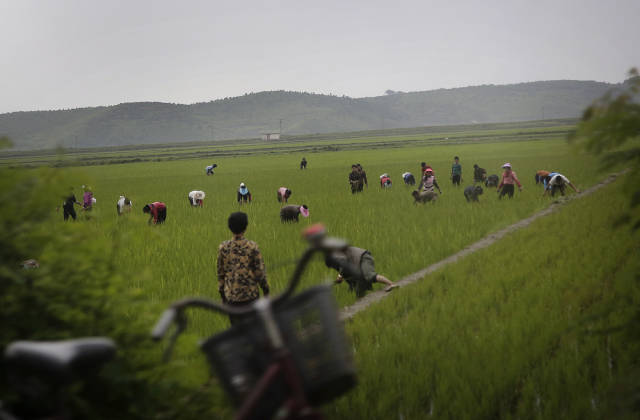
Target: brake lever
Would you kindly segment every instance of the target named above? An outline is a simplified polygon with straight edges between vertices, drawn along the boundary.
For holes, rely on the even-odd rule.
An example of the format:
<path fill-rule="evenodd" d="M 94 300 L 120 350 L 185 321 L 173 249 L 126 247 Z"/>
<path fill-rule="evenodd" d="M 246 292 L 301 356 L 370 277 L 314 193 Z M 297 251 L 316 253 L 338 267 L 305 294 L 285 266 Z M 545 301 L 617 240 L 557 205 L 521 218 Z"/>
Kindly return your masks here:
<path fill-rule="evenodd" d="M 184 315 L 183 311 L 179 311 L 176 315 L 175 321 L 176 325 L 176 329 L 175 330 L 169 339 L 168 344 L 163 354 L 163 362 L 166 363 L 169 361 L 178 337 L 187 327 L 187 319 Z"/>

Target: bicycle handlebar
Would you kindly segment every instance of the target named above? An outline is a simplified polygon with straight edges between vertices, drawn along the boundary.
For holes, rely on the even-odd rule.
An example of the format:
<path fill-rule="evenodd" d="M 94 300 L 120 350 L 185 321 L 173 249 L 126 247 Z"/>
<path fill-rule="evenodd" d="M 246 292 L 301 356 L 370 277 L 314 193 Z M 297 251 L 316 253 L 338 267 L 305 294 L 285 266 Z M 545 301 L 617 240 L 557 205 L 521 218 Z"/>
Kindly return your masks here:
<path fill-rule="evenodd" d="M 178 328 L 172 337 L 170 345 L 165 354 L 166 358 L 178 336 L 186 326 L 186 319 L 183 315 L 184 308 L 197 307 L 229 315 L 244 315 L 255 311 L 254 306 L 236 307 L 203 298 L 184 298 L 173 303 L 161 316 L 154 327 L 151 334 L 152 338 L 157 341 L 161 340 L 174 322 L 178 324 Z M 341 251 L 348 247 L 348 243 L 341 239 L 324 237 L 324 231 L 317 230 L 308 236 L 310 245 L 304 252 L 296 265 L 294 272 L 285 291 L 271 300 L 272 304 L 277 305 L 289 298 L 299 284 L 302 274 L 315 252 L 322 252 L 348 276 L 359 277 L 360 273 L 347 262 L 335 260 L 330 254 L 335 251 Z"/>

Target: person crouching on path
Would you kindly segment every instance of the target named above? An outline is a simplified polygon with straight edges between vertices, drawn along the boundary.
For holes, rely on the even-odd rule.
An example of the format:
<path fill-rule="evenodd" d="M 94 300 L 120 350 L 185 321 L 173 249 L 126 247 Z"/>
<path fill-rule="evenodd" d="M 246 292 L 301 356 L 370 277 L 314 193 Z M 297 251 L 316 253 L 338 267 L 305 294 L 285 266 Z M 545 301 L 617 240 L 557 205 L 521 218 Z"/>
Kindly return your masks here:
<path fill-rule="evenodd" d="M 498 195 L 500 200 L 504 195 L 508 195 L 511 199 L 514 194 L 514 184 L 518 184 L 519 191 L 522 191 L 522 186 L 515 173 L 512 169 L 510 163 L 505 163 L 502 167 L 504 170 L 500 183 L 497 188 L 497 190 L 500 194 Z"/>
<path fill-rule="evenodd" d="M 432 168 L 427 168 L 424 173 L 422 180 L 421 187 L 421 192 L 430 192 L 434 193 L 434 187 L 438 189 L 439 193 L 442 194 L 442 192 L 437 182 L 433 172 Z"/>
<path fill-rule="evenodd" d="M 205 193 L 202 191 L 196 190 L 189 192 L 188 197 L 189 201 L 192 207 L 203 207 L 203 201 L 205 197 Z"/>
<path fill-rule="evenodd" d="M 264 262 L 258 246 L 255 242 L 248 240 L 244 237 L 248 223 L 248 218 L 246 214 L 241 212 L 235 212 L 228 217 L 228 226 L 233 235 L 232 239 L 222 242 L 218 248 L 217 265 L 218 289 L 223 303 L 233 306 L 242 306 L 250 304 L 260 297 L 258 286 L 261 288 L 264 296 L 269 296 L 269 287 L 267 281 Z M 231 324 L 233 325 L 243 320 L 248 315 L 229 315 Z"/>
<path fill-rule="evenodd" d="M 241 183 L 237 192 L 237 200 L 239 204 L 250 202 L 252 201 L 252 197 L 250 192 L 244 183 Z"/>
<path fill-rule="evenodd" d="M 284 203 L 288 203 L 288 198 L 291 196 L 292 192 L 291 190 L 285 187 L 280 187 L 277 192 L 277 198 L 278 202 Z"/>
<path fill-rule="evenodd" d="M 373 256 L 368 250 L 349 245 L 344 251 L 332 253 L 325 261 L 327 266 L 338 271 L 339 273 L 334 283 L 338 284 L 346 280 L 350 290 L 354 289 L 357 297 L 363 297 L 367 290 L 372 290 L 373 283 L 381 283 L 386 285 L 384 291 L 389 292 L 398 286 L 382 275 L 378 274 L 375 270 L 375 265 Z M 359 271 L 359 278 L 355 279 L 347 275 L 341 268 L 344 264 L 344 262 L 348 262 L 353 267 Z"/>
<path fill-rule="evenodd" d="M 148 220 L 148 224 L 160 224 L 164 223 L 166 219 L 167 211 L 165 203 L 161 202 L 155 202 L 148 204 L 143 207 L 143 213 L 150 214 L 150 219 Z"/>
<path fill-rule="evenodd" d="M 121 195 L 118 200 L 117 203 L 117 211 L 118 215 L 122 215 L 125 211 L 127 212 L 131 212 L 132 206 L 132 202 L 130 199 L 123 195 Z"/>
<path fill-rule="evenodd" d="M 545 181 L 546 186 L 543 195 L 543 197 L 550 193 L 553 198 L 558 191 L 563 197 L 565 195 L 566 185 L 569 185 L 577 194 L 581 191 L 574 186 L 563 174 L 557 173 L 553 173 L 553 175 L 549 175 Z"/>
<path fill-rule="evenodd" d="M 303 206 L 295 205 L 288 205 L 281 208 L 280 212 L 280 216 L 281 222 L 299 222 L 299 215 L 302 214 L 305 218 L 309 217 L 309 210 L 306 204 L 301 205 Z"/>

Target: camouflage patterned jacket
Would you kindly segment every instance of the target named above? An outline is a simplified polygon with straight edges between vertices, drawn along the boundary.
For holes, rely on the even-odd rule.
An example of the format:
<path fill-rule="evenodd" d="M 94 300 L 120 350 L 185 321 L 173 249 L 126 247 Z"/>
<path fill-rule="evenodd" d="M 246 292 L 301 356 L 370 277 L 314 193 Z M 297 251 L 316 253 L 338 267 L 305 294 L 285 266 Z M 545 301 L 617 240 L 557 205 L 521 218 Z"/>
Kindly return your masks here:
<path fill-rule="evenodd" d="M 225 241 L 219 245 L 217 260 L 217 273 L 220 293 L 227 302 L 243 302 L 257 299 L 259 295 L 258 284 L 266 296 L 269 291 L 263 259 L 256 243 L 244 238 Z"/>

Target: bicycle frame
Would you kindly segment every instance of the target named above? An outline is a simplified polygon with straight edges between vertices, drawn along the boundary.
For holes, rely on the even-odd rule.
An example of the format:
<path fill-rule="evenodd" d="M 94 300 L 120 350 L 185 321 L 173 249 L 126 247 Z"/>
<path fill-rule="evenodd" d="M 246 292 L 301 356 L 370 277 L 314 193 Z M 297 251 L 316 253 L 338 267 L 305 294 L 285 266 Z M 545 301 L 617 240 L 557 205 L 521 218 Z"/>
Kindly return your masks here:
<path fill-rule="evenodd" d="M 245 420 L 251 418 L 259 403 L 269 388 L 281 376 L 289 390 L 283 406 L 287 409 L 287 419 L 322 419 L 309 403 L 303 387 L 302 379 L 298 371 L 291 353 L 286 347 L 279 328 L 275 320 L 272 308 L 287 300 L 294 292 L 307 265 L 315 252 L 323 252 L 328 258 L 331 252 L 345 249 L 349 245 L 342 240 L 324 237 L 324 231 L 317 231 L 307 237 L 311 243 L 299 260 L 286 290 L 275 298 L 263 297 L 247 307 L 235 307 L 201 298 L 187 298 L 175 302 L 163 314 L 152 331 L 152 337 L 156 340 L 161 340 L 173 322 L 177 323 L 177 327 L 165 352 L 165 359 L 170 355 L 176 338 L 186 327 L 185 308 L 196 307 L 229 315 L 244 315 L 255 312 L 264 328 L 273 356 L 273 360 L 260 377 L 252 390 L 242 402 L 236 416 L 236 420 Z M 359 271 L 347 263 L 341 268 L 355 277 L 359 275 Z"/>

